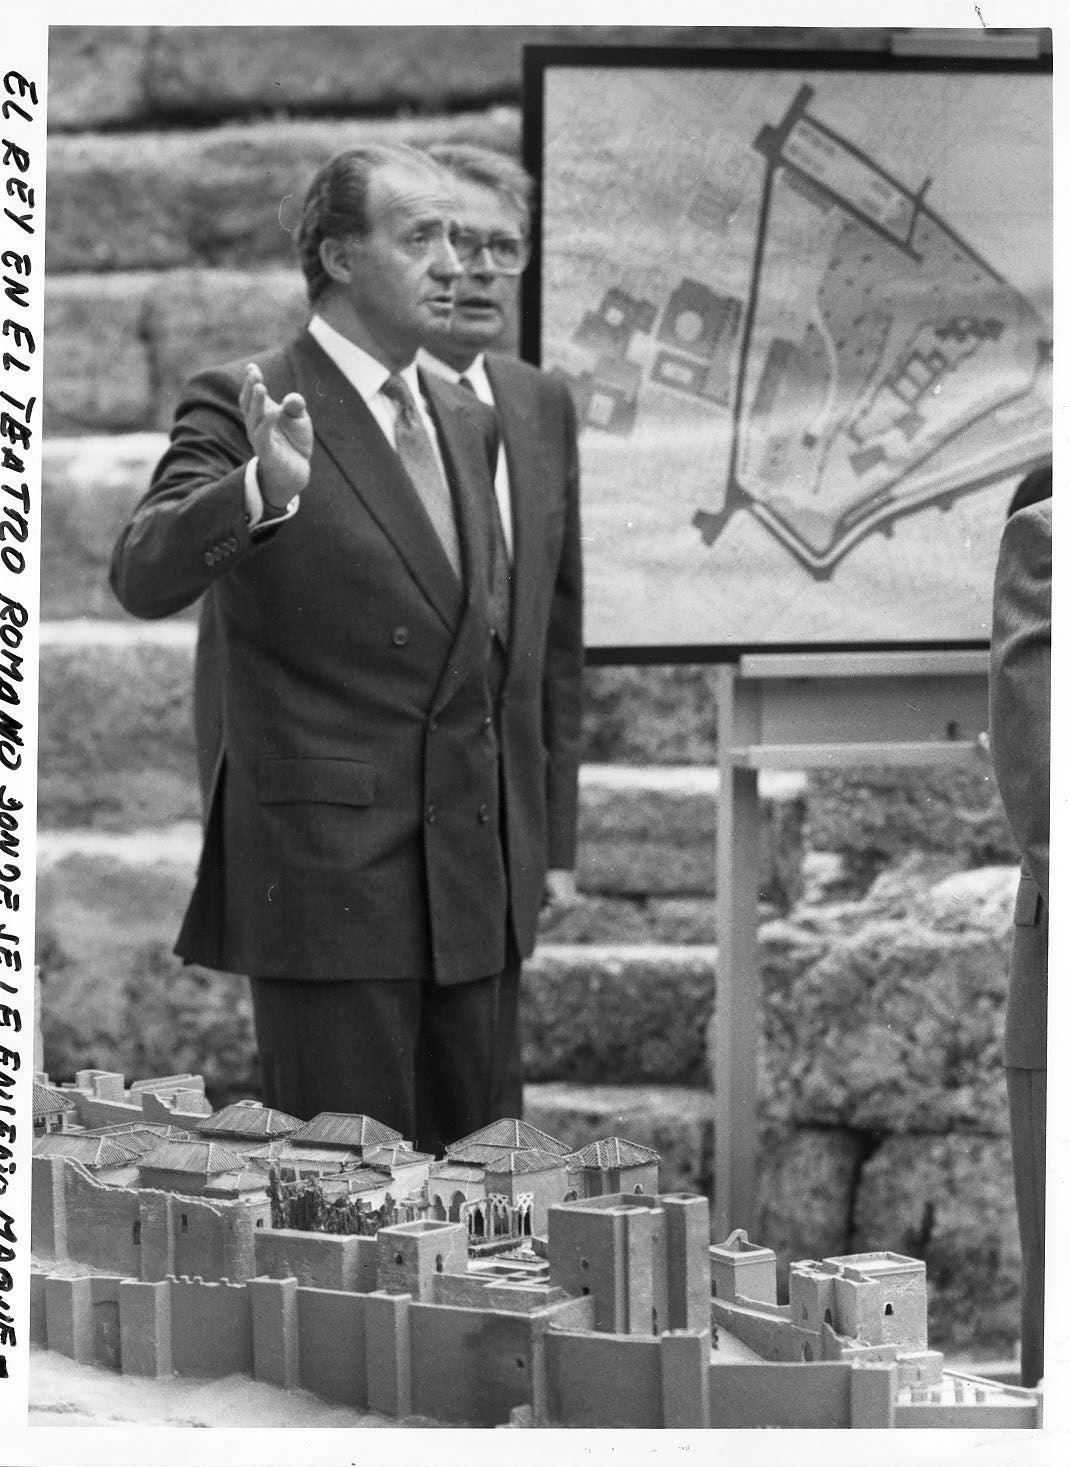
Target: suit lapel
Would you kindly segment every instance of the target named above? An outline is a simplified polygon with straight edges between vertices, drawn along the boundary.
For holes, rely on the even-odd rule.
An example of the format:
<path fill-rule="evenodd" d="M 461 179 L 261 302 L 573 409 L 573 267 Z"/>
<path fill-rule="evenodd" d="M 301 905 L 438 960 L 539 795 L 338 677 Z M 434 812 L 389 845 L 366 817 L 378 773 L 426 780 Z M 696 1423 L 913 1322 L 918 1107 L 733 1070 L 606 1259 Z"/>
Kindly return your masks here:
<path fill-rule="evenodd" d="M 490 533 L 485 495 L 492 488 L 480 425 L 467 398 L 459 397 L 430 374 L 420 373 L 421 384 L 438 431 L 439 441 L 453 493 L 467 581 L 470 586 L 486 587 L 489 575 Z M 491 413 L 486 407 L 474 411 Z"/>
<path fill-rule="evenodd" d="M 306 332 L 290 348 L 296 389 L 304 396 L 312 417 L 316 441 L 394 545 L 407 568 L 448 627 L 457 627 L 466 601 L 465 589 L 455 574 L 411 482 L 367 405 L 327 354 Z"/>
<path fill-rule="evenodd" d="M 513 532 L 512 618 L 510 660 L 516 661 L 517 639 L 523 643 L 526 628 L 532 625 L 530 610 L 533 604 L 536 571 L 539 565 L 538 547 L 545 523 L 544 451 L 540 438 L 533 396 L 510 370 L 509 360 L 487 356 L 485 364 L 495 401 L 508 470 Z"/>
<path fill-rule="evenodd" d="M 464 391 L 445 384 L 429 373 L 421 373 L 421 382 L 435 425 L 454 496 L 467 588 L 465 609 L 445 674 L 436 695 L 436 707 L 447 699 L 473 661 L 486 658 L 490 625 L 487 604 L 487 590 L 489 581 L 490 527 L 487 496 L 494 494 L 478 413 L 491 413 L 489 408 L 474 409 Z"/>

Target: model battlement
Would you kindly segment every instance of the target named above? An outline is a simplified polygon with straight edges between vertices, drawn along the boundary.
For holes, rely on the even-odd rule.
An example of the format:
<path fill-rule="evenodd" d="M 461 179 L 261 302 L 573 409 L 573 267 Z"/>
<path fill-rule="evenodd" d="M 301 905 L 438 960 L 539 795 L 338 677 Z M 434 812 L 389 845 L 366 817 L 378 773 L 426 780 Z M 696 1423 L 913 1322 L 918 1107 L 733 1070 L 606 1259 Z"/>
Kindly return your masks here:
<path fill-rule="evenodd" d="M 442 1164 L 417 1153 L 369 1117 L 321 1116 L 306 1124 L 252 1107 L 227 1107 L 189 1132 L 147 1120 L 78 1130 L 71 1125 L 99 1107 L 156 1101 L 199 1093 L 187 1075 L 124 1090 L 121 1077 L 86 1071 L 48 1114 L 54 1124 L 34 1143 L 31 1332 L 38 1344 L 133 1374 L 227 1375 L 238 1372 L 387 1414 L 496 1425 L 516 1415 L 536 1425 L 668 1427 L 1036 1425 L 1040 1408 L 1035 1393 L 945 1377 L 941 1355 L 926 1349 L 925 1264 L 887 1252 L 801 1262 L 791 1267 L 788 1304 L 776 1301 L 776 1255 L 738 1231 L 712 1246 L 707 1198 L 657 1192 L 656 1154 L 615 1137 L 575 1152 L 516 1120 L 502 1121 L 450 1147 Z M 330 1182 L 373 1170 L 393 1188 L 401 1171 L 417 1179 L 407 1197 L 382 1207 L 375 1230 L 311 1231 L 278 1226 L 270 1172 L 304 1126 L 310 1171 L 293 1195 L 323 1197 L 309 1178 Z M 604 1183 L 623 1174 L 630 1187 L 610 1192 Z M 388 1164 L 367 1168 L 364 1146 Z"/>

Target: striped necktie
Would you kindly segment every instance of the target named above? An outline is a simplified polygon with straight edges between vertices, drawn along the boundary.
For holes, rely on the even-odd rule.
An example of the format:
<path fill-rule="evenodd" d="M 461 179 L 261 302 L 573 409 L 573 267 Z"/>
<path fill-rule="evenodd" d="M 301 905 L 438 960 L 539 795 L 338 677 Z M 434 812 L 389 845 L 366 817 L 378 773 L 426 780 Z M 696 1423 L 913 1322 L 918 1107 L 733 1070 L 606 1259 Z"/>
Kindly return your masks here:
<path fill-rule="evenodd" d="M 384 395 L 396 405 L 395 438 L 397 453 L 415 488 L 455 573 L 460 577 L 462 573 L 459 539 L 450 489 L 442 472 L 430 438 L 416 407 L 408 385 L 401 376 L 394 374 L 389 377 L 381 389 Z"/>
<path fill-rule="evenodd" d="M 491 503 L 491 560 L 488 590 L 491 621 L 499 641 L 503 648 L 508 646 L 511 609 L 511 575 L 509 555 L 495 488 L 492 484 Z M 476 392 L 471 380 L 462 374 L 457 381 L 475 396 Z"/>

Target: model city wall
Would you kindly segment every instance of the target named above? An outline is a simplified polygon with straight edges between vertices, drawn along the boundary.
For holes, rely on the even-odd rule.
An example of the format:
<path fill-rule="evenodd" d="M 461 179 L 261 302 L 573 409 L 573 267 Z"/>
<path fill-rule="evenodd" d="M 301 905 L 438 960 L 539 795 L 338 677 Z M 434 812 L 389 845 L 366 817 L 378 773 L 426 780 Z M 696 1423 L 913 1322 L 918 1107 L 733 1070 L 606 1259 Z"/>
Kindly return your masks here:
<path fill-rule="evenodd" d="M 189 710 L 193 612 L 166 624 L 136 624 L 121 611 L 106 585 L 114 534 L 147 483 L 185 375 L 199 365 L 255 353 L 304 321 L 304 289 L 289 254 L 295 212 L 314 167 L 331 152 L 365 138 L 473 141 L 519 153 L 521 46 L 534 41 L 886 49 L 888 32 L 617 27 L 181 28 L 73 26 L 50 30 L 49 160 L 44 418 L 47 435 L 43 529 L 38 938 L 46 1067 L 57 1081 L 88 1065 L 133 1074 L 203 1072 L 215 1105 L 258 1090 L 249 1005 L 242 980 L 180 966 L 169 950 L 193 881 L 199 811 Z M 950 771 L 871 770 L 772 776 L 763 786 L 761 946 L 765 1000 L 760 1069 L 761 1201 L 757 1235 L 785 1261 L 885 1248 L 926 1260 L 936 1347 L 1006 1351 L 1016 1336 L 1018 1254 L 1000 1051 L 1016 857 L 986 758 Z M 661 1152 L 663 1187 L 709 1189 L 712 1169 L 712 1043 L 717 981 L 714 862 L 717 803 L 714 673 L 710 668 L 589 669 L 579 865 L 583 904 L 546 925 L 528 976 L 523 1018 L 529 1119 L 562 1139 L 624 1133 Z"/>

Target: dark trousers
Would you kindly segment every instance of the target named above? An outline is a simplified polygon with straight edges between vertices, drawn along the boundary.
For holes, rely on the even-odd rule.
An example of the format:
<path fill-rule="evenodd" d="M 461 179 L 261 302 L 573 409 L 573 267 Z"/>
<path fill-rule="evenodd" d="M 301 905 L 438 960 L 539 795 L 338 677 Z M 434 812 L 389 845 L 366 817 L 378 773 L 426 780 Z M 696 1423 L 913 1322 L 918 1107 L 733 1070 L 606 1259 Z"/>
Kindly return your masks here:
<path fill-rule="evenodd" d="M 320 982 L 271 978 L 250 978 L 264 1104 L 304 1120 L 326 1111 L 368 1115 L 397 1130 L 421 1150 L 441 1157 L 447 1145 L 503 1116 L 519 1116 L 520 1074 L 516 1021 L 519 960 L 509 962 L 504 975 L 456 985 L 398 981 Z"/>
<path fill-rule="evenodd" d="M 1022 1260 L 1021 1307 L 1021 1384 L 1034 1387 L 1044 1376 L 1045 1136 L 1046 1128 L 1046 1069 L 1008 1068 L 1006 1073 L 1015 1192 Z"/>

